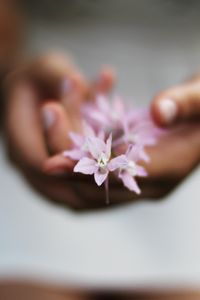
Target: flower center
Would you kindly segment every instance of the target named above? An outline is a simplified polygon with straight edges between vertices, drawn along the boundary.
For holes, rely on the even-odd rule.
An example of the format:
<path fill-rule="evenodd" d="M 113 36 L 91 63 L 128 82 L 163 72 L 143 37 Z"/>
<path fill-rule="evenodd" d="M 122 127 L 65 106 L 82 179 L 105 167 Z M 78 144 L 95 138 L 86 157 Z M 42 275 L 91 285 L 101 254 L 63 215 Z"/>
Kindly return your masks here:
<path fill-rule="evenodd" d="M 139 139 L 137 134 L 131 133 L 130 134 L 129 133 L 127 137 L 130 142 L 137 143 Z"/>
<path fill-rule="evenodd" d="M 130 160 L 128 163 L 128 164 L 127 168 L 129 172 L 132 176 L 136 176 L 137 174 L 137 170 L 135 162 Z"/>
<path fill-rule="evenodd" d="M 112 118 L 114 121 L 118 121 L 120 118 L 119 114 L 117 112 L 113 111 L 111 113 Z"/>
<path fill-rule="evenodd" d="M 100 168 L 105 168 L 106 167 L 109 160 L 108 159 L 106 155 L 104 154 L 106 153 L 102 153 L 99 158 L 98 157 L 97 163 Z"/>
<path fill-rule="evenodd" d="M 87 152 L 88 150 L 88 146 L 87 142 L 84 142 L 81 148 L 83 151 Z"/>

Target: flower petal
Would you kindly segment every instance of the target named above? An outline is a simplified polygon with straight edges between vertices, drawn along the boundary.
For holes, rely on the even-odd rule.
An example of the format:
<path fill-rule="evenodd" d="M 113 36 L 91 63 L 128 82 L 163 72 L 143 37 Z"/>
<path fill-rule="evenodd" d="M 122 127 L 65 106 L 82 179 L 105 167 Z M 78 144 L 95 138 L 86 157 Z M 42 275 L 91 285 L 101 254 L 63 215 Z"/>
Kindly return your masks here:
<path fill-rule="evenodd" d="M 125 187 L 126 187 L 130 190 L 135 192 L 135 193 L 139 194 L 141 193 L 140 189 L 137 184 L 135 180 L 128 172 L 124 171 L 122 172 L 120 172 L 119 177 L 122 181 Z"/>
<path fill-rule="evenodd" d="M 107 170 L 105 170 L 101 171 L 103 170 L 98 170 L 94 175 L 95 182 L 96 182 L 98 186 L 102 185 L 102 184 L 106 179 L 108 175 L 109 171 Z"/>
<path fill-rule="evenodd" d="M 84 174 L 88 174 L 90 175 L 95 173 L 98 169 L 98 167 L 96 165 L 96 161 L 92 159 L 85 157 L 83 158 L 76 164 L 74 168 L 74 172 L 79 172 Z"/>
<path fill-rule="evenodd" d="M 102 95 L 98 95 L 96 101 L 98 109 L 99 110 L 104 114 L 109 114 L 110 112 L 110 106 L 108 101 L 105 96 Z"/>
<path fill-rule="evenodd" d="M 110 160 L 109 164 L 108 162 L 108 167 L 110 171 L 113 171 L 117 169 L 124 168 L 127 166 L 128 162 L 127 157 L 124 155 L 120 155 Z"/>
<path fill-rule="evenodd" d="M 149 161 L 150 163 L 150 158 L 148 154 L 146 153 L 144 149 L 141 149 L 140 155 L 140 159 L 148 163 Z"/>
<path fill-rule="evenodd" d="M 144 168 L 142 166 L 136 165 L 136 168 L 137 176 L 146 177 L 148 174 Z"/>
<path fill-rule="evenodd" d="M 130 145 L 130 146 L 127 151 L 126 154 L 126 155 L 128 158 L 129 159 L 135 161 L 133 162 L 137 162 L 141 157 L 140 156 L 142 151 L 143 153 L 143 149 L 142 145 Z"/>
<path fill-rule="evenodd" d="M 85 136 L 95 136 L 95 132 L 93 128 L 85 121 L 82 122 L 83 127 L 83 131 Z"/>
<path fill-rule="evenodd" d="M 112 133 L 111 133 L 108 138 L 106 142 L 106 155 L 108 159 L 110 159 L 111 153 L 112 139 Z"/>
<path fill-rule="evenodd" d="M 70 132 L 69 135 L 70 138 L 75 146 L 80 147 L 81 147 L 84 141 L 84 137 L 81 135 L 74 132 Z"/>
<path fill-rule="evenodd" d="M 73 149 L 71 150 L 67 150 L 63 152 L 63 156 L 66 157 L 68 157 L 72 159 L 73 160 L 80 160 L 84 155 L 85 157 L 85 153 L 81 150 L 77 149 Z"/>
<path fill-rule="evenodd" d="M 90 116 L 91 120 L 92 119 L 101 125 L 108 126 L 109 122 L 105 115 L 100 112 L 101 111 L 94 110 Z"/>
<path fill-rule="evenodd" d="M 106 145 L 104 141 L 96 137 L 88 137 L 86 140 L 86 141 L 88 148 L 88 149 L 92 156 L 96 159 L 100 158 L 99 157 L 102 153 L 103 151 L 105 154 L 106 150 Z"/>
<path fill-rule="evenodd" d="M 98 135 L 97 133 L 97 137 L 101 139 L 101 140 L 105 140 L 105 131 L 103 130 L 99 130 Z"/>
<path fill-rule="evenodd" d="M 117 115 L 119 116 L 123 116 L 125 108 L 124 109 L 124 104 L 122 100 L 119 96 L 115 96 L 113 103 L 113 108 Z"/>

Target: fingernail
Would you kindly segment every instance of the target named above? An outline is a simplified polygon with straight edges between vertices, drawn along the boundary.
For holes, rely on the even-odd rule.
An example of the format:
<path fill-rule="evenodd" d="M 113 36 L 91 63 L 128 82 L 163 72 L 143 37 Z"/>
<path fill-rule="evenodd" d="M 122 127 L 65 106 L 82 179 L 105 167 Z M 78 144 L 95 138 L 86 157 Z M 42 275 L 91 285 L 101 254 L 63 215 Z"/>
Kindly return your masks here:
<path fill-rule="evenodd" d="M 177 107 L 176 102 L 169 98 L 165 98 L 167 99 L 162 99 L 159 103 L 159 110 L 164 120 L 167 124 L 169 124 L 173 122 L 177 114 Z"/>
<path fill-rule="evenodd" d="M 56 119 L 56 115 L 54 110 L 48 107 L 49 108 L 45 107 L 42 110 L 42 118 L 44 129 L 46 129 L 46 130 L 50 128 L 54 124 Z"/>
<path fill-rule="evenodd" d="M 73 86 L 72 81 L 67 78 L 65 78 L 62 83 L 61 90 L 63 96 L 65 96 L 65 95 L 70 93 L 73 88 Z"/>

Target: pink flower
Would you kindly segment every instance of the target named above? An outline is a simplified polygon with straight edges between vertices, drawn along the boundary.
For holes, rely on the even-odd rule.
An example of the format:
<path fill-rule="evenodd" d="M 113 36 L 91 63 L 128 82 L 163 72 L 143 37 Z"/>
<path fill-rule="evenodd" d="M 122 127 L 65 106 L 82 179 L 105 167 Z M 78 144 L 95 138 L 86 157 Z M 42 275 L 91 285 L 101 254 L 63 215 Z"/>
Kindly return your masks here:
<path fill-rule="evenodd" d="M 72 159 L 73 160 L 78 160 L 87 155 L 88 151 L 87 142 L 87 137 L 95 137 L 96 135 L 96 134 L 92 127 L 89 126 L 86 122 L 82 122 L 83 124 L 83 130 L 84 134 L 82 135 L 74 132 L 70 132 L 69 135 L 73 143 L 73 148 L 69 150 L 64 151 L 63 153 L 64 157 L 68 157 Z M 103 140 L 104 136 L 104 133 L 101 131 L 100 130 L 97 136 L 101 137 Z"/>
<path fill-rule="evenodd" d="M 86 153 L 87 151 L 85 143 L 85 137 L 79 134 L 72 132 L 70 132 L 69 135 L 73 143 L 74 148 L 69 150 L 64 151 L 63 154 L 64 157 L 68 157 L 72 159 L 73 160 L 78 160 L 82 158 Z"/>
<path fill-rule="evenodd" d="M 109 169 L 108 164 L 110 160 L 111 155 L 112 135 L 110 135 L 106 142 L 106 144 L 102 139 L 95 137 L 88 137 L 86 140 L 87 145 L 90 156 L 90 157 L 87 156 L 80 159 L 78 163 L 76 164 L 74 168 L 74 172 L 78 172 L 91 175 L 94 174 L 94 179 L 98 186 L 99 186 L 106 180 L 109 173 Z"/>
<path fill-rule="evenodd" d="M 109 199 L 108 192 L 108 176 L 110 172 L 115 172 L 122 181 L 125 187 L 138 194 L 141 192 L 135 178 L 147 176 L 146 170 L 137 163 L 142 160 L 149 161 L 149 158 L 145 151 L 145 146 L 150 146 L 155 144 L 158 137 L 164 132 L 157 128 L 153 122 L 149 111 L 145 109 L 133 109 L 127 108 L 119 97 L 115 97 L 111 104 L 105 96 L 99 95 L 94 103 L 90 104 L 84 103 L 82 107 L 83 115 L 83 129 L 81 134 L 71 132 L 70 135 L 73 144 L 71 149 L 63 152 L 63 155 L 72 159 L 78 161 L 74 168 L 74 172 L 79 172 L 88 175 L 94 175 L 95 182 L 99 186 L 105 183 L 106 195 L 107 203 Z M 121 154 L 124 148 L 128 149 L 125 154 Z M 114 153 L 120 153 L 121 155 L 113 157 Z"/>
<path fill-rule="evenodd" d="M 113 129 L 115 130 L 120 124 L 121 126 L 125 115 L 125 109 L 124 104 L 120 98 L 119 97 L 115 97 L 111 104 L 106 97 L 102 95 L 99 95 L 99 97 L 98 95 L 94 104 L 85 105 L 83 109 L 83 114 L 89 123 L 98 128 L 99 126 L 103 126 L 104 130 L 109 131 Z"/>
<path fill-rule="evenodd" d="M 123 124 L 124 124 L 124 130 L 123 134 L 114 141 L 113 146 L 116 147 L 123 144 L 130 145 L 139 145 L 141 149 L 140 150 L 140 159 L 145 160 L 143 161 L 149 162 L 149 158 L 144 149 L 146 145 L 147 146 L 152 146 L 156 144 L 157 139 L 160 135 L 162 133 L 161 130 L 156 127 L 152 120 L 149 112 L 145 109 L 135 109 L 128 112 Z"/>
<path fill-rule="evenodd" d="M 109 170 L 112 171 L 119 170 L 119 172 L 118 176 L 122 181 L 125 187 L 126 187 L 130 190 L 135 192 L 140 195 L 140 188 L 139 188 L 135 179 L 135 176 L 138 176 L 142 177 L 147 176 L 145 169 L 137 164 L 137 161 L 140 160 L 140 156 L 141 147 L 137 146 L 130 146 L 127 151 L 125 155 L 121 155 L 117 157 L 112 159 L 109 164 Z"/>

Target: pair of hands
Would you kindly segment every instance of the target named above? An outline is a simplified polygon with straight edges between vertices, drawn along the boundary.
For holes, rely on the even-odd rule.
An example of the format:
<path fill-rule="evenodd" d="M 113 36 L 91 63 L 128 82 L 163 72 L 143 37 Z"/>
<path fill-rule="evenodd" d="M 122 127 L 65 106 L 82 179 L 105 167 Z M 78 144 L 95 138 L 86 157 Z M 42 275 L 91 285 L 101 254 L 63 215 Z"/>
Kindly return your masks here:
<path fill-rule="evenodd" d="M 105 206 L 104 188 L 97 187 L 93 182 L 93 177 L 73 175 L 72 170 L 72 162 L 58 154 L 67 149 L 71 145 L 66 132 L 80 130 L 79 109 L 82 102 L 87 101 L 99 93 L 108 94 L 115 82 L 115 75 L 108 67 L 101 71 L 97 79 L 90 83 L 73 64 L 60 54 L 49 54 L 30 63 L 10 74 L 6 82 L 6 98 L 7 102 L 5 126 L 7 133 L 8 149 L 13 162 L 21 169 L 32 186 L 50 199 L 67 204 L 74 209 L 91 208 Z M 169 89 L 160 93 L 152 100 L 151 107 L 152 116 L 158 125 L 171 128 L 168 134 L 160 139 L 157 145 L 146 150 L 151 158 L 151 163 L 144 166 L 150 175 L 139 182 L 142 192 L 140 197 L 156 198 L 164 196 L 198 164 L 200 159 L 200 77 L 197 76 L 190 81 Z M 120 183 L 112 181 L 110 187 L 110 197 L 112 203 L 121 203 L 134 200 L 136 196 L 122 187 Z"/>

